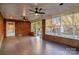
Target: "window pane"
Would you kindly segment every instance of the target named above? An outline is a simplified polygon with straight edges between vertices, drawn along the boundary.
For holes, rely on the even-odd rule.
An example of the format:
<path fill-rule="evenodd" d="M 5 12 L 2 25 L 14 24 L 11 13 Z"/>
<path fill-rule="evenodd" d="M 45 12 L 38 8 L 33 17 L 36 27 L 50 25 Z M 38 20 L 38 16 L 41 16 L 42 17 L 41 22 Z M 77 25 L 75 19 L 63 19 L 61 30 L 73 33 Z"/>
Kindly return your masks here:
<path fill-rule="evenodd" d="M 57 17 L 53 17 L 52 22 L 52 24 L 59 25 L 60 25 L 60 17 L 56 16 Z"/>
<path fill-rule="evenodd" d="M 60 34 L 60 24 L 61 20 L 60 17 L 56 16 L 57 17 L 53 17 L 52 20 L 52 26 L 53 24 L 52 29 L 53 33 Z"/>
<path fill-rule="evenodd" d="M 76 25 L 79 25 L 79 13 L 75 13 L 74 16 L 74 20 Z"/>
<path fill-rule="evenodd" d="M 77 26 L 76 30 L 76 34 L 79 39 L 79 26 Z"/>
<path fill-rule="evenodd" d="M 74 25 L 73 20 L 73 14 L 69 15 L 61 16 L 61 27 L 63 31 L 62 30 L 62 34 L 69 35 L 73 35 L 73 23 Z"/>
<path fill-rule="evenodd" d="M 51 19 L 47 19 L 46 22 L 46 28 L 45 26 L 46 30 L 45 28 L 46 34 L 49 33 L 49 35 L 52 31 L 52 21 L 51 23 L 52 20 Z"/>
<path fill-rule="evenodd" d="M 74 16 L 75 27 L 76 33 L 75 34 L 79 40 L 79 13 L 75 13 Z"/>
<path fill-rule="evenodd" d="M 33 32 L 37 31 L 35 30 L 36 26 L 36 23 L 34 22 L 32 23 L 31 24 L 31 31 Z"/>

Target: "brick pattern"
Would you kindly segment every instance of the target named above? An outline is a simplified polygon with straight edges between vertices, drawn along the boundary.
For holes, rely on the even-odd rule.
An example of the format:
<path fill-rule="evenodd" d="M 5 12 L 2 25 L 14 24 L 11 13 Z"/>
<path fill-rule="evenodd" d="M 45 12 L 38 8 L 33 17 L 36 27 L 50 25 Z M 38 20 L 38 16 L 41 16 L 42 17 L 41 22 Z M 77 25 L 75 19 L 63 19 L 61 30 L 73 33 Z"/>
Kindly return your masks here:
<path fill-rule="evenodd" d="M 45 35 L 45 37 L 43 37 L 47 40 L 51 41 L 55 41 L 55 42 L 67 45 L 74 47 L 79 48 L 79 40 L 76 40 L 67 38 L 61 37 L 50 35 Z"/>
<path fill-rule="evenodd" d="M 3 19 L 1 15 L 0 16 L 0 49 L 1 47 L 4 36 L 4 29 L 3 24 L 4 26 L 3 21 Z"/>
<path fill-rule="evenodd" d="M 45 35 L 45 19 L 43 19 L 42 22 L 42 39 L 44 39 Z"/>
<path fill-rule="evenodd" d="M 28 22 L 19 22 L 19 21 L 15 23 L 15 26 L 16 36 L 25 36 L 30 34 L 31 30 L 31 24 L 28 20 Z"/>
<path fill-rule="evenodd" d="M 30 21 L 22 21 L 18 20 L 20 21 L 14 19 L 10 20 L 12 19 L 5 19 L 4 23 L 5 25 L 4 25 L 5 31 L 4 29 L 5 33 L 5 37 L 6 37 L 6 24 L 5 23 L 7 22 L 5 21 L 9 21 L 12 22 L 10 21 L 15 22 L 15 36 L 25 36 L 29 35 L 29 34 L 31 31 L 31 25 Z"/>

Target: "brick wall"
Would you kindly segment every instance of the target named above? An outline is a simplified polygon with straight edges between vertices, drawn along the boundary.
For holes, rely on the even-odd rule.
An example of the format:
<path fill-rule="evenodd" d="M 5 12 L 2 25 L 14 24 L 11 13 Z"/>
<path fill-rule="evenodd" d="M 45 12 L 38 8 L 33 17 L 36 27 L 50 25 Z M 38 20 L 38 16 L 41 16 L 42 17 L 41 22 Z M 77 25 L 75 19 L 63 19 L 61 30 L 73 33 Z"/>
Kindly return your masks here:
<path fill-rule="evenodd" d="M 31 30 L 31 23 L 29 21 L 23 22 L 25 21 L 17 21 L 19 22 L 15 22 L 15 28 L 16 36 L 25 36 L 30 34 Z"/>
<path fill-rule="evenodd" d="M 42 22 L 42 39 L 44 39 L 45 35 L 45 19 L 43 19 Z"/>
<path fill-rule="evenodd" d="M 14 20 L 9 19 L 5 19 L 5 24 L 6 22 L 6 21 L 15 22 L 15 36 L 25 36 L 29 35 L 29 34 L 31 31 L 31 25 L 30 21 L 22 21 L 18 20 L 20 21 L 13 19 Z M 5 25 L 5 38 L 6 36 L 6 23 Z"/>
<path fill-rule="evenodd" d="M 4 29 L 3 24 L 4 26 L 3 22 L 3 18 L 0 13 L 0 49 L 1 47 L 4 36 Z"/>
<path fill-rule="evenodd" d="M 55 41 L 55 42 L 67 45 L 74 47 L 79 48 L 79 40 L 76 40 L 67 38 L 61 37 L 50 35 L 45 35 L 44 39 L 50 41 Z"/>

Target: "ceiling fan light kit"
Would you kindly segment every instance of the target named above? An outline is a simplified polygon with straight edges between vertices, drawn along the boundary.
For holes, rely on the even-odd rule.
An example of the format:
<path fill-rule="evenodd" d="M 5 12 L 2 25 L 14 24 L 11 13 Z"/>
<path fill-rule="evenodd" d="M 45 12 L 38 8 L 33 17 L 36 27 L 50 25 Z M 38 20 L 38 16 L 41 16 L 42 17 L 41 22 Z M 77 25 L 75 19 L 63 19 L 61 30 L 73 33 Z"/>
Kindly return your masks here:
<path fill-rule="evenodd" d="M 37 16 L 40 14 L 36 13 L 34 14 Z"/>

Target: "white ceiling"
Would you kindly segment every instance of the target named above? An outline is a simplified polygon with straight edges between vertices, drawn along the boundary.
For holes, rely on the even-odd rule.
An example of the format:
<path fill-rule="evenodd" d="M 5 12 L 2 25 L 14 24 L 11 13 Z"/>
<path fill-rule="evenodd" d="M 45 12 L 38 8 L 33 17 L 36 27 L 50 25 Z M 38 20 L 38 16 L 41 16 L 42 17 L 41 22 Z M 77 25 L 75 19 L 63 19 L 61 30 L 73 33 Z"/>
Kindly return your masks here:
<path fill-rule="evenodd" d="M 7 19 L 11 18 L 19 20 L 23 19 L 22 18 L 21 16 L 23 15 L 23 11 L 25 10 L 24 14 L 25 13 L 26 13 L 26 17 L 27 16 L 29 20 L 34 20 L 40 18 L 45 18 L 45 17 L 57 15 L 62 14 L 74 12 L 78 12 L 79 8 L 79 4 L 77 3 L 65 3 L 61 6 L 59 6 L 59 3 L 37 3 L 39 4 L 33 3 L 4 3 L 0 4 L 0 10 L 4 18 L 9 18 Z M 28 10 L 30 9 L 34 9 L 36 7 L 43 8 L 43 11 L 47 14 L 43 15 L 35 16 L 34 14 L 30 14 L 32 13 Z"/>

